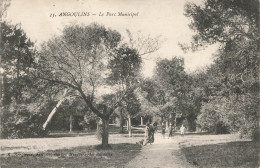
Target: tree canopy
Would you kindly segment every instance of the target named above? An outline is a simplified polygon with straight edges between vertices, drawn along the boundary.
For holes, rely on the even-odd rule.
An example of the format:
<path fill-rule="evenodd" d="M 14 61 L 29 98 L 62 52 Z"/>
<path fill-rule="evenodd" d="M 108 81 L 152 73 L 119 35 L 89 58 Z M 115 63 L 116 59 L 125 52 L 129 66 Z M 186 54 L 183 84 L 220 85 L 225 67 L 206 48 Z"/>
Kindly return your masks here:
<path fill-rule="evenodd" d="M 215 43 L 219 43 L 220 47 L 215 57 L 214 64 L 209 67 L 205 75 L 206 79 L 204 86 L 205 93 L 209 99 L 205 102 L 204 101 L 198 121 L 205 128 L 211 129 L 212 119 L 215 120 L 217 125 L 225 126 L 230 131 L 239 131 L 243 135 L 252 135 L 257 126 L 258 110 L 257 104 L 259 104 L 259 57 L 259 1 L 255 0 L 246 1 L 244 0 L 234 0 L 230 1 L 226 0 L 208 0 L 201 6 L 190 3 L 186 5 L 185 11 L 185 15 L 191 19 L 190 28 L 196 31 L 196 35 L 193 36 L 193 40 L 191 46 L 183 46 L 184 49 L 190 49 L 195 50 L 199 47 L 203 47 Z M 211 113 L 215 116 L 207 118 Z M 237 116 L 243 116 L 241 119 Z"/>

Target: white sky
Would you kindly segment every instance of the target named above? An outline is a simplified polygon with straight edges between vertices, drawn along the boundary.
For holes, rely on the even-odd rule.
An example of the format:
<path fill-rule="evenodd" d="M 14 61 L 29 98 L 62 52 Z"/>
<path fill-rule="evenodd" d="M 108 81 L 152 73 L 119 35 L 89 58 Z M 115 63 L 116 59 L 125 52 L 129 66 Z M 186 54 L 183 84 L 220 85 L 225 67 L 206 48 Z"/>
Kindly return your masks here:
<path fill-rule="evenodd" d="M 189 72 L 209 64 L 212 63 L 212 54 L 216 51 L 217 47 L 216 45 L 205 49 L 206 50 L 193 53 L 190 52 L 186 54 L 182 51 L 178 45 L 178 42 L 184 43 L 189 43 L 194 32 L 191 31 L 188 26 L 189 20 L 183 15 L 184 11 L 184 4 L 187 2 L 201 3 L 201 0 L 162 0 L 164 1 L 155 0 L 84 0 L 13 0 L 7 11 L 6 20 L 11 21 L 11 23 L 21 23 L 21 26 L 25 31 L 32 41 L 36 41 L 37 45 L 55 35 L 60 33 L 64 25 L 75 23 L 82 23 L 87 25 L 93 22 L 99 23 L 116 30 L 125 35 L 125 30 L 128 29 L 133 33 L 134 33 L 140 30 L 145 34 L 153 36 L 162 35 L 162 38 L 166 40 L 161 47 L 159 51 L 149 56 L 149 58 L 144 60 L 143 69 L 143 73 L 146 77 L 150 77 L 154 68 L 156 59 L 161 58 L 166 58 L 170 59 L 174 56 L 180 56 L 185 58 L 185 69 Z M 137 12 L 139 13 L 137 17 L 103 16 L 104 17 L 98 16 L 99 12 Z M 96 16 L 80 17 L 58 17 L 60 12 L 89 12 L 98 14 Z M 57 17 L 53 18 L 49 17 L 51 13 L 55 13 Z"/>

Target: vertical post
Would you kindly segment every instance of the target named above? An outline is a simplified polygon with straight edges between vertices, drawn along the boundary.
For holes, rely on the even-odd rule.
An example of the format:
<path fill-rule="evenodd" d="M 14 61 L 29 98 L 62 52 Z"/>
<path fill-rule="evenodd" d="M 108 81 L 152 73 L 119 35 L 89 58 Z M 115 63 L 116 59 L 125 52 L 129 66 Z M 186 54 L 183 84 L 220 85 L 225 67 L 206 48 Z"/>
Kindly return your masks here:
<path fill-rule="evenodd" d="M 71 112 L 70 116 L 70 120 L 69 118 L 70 122 L 70 131 L 68 132 L 72 132 L 73 126 L 73 116 Z"/>
<path fill-rule="evenodd" d="M 99 119 L 97 119 L 96 122 L 97 126 L 96 124 L 96 131 L 100 130 L 99 129 Z"/>
<path fill-rule="evenodd" d="M 172 114 L 170 114 L 170 123 L 168 124 L 172 124 Z"/>
<path fill-rule="evenodd" d="M 123 126 L 124 122 L 123 113 L 122 109 L 120 109 L 120 133 L 123 133 Z"/>
<path fill-rule="evenodd" d="M 132 135 L 131 128 L 131 117 L 128 113 L 128 129 L 129 137 L 133 136 Z"/>
<path fill-rule="evenodd" d="M 167 119 L 166 122 L 166 130 L 169 130 L 169 119 Z"/>
<path fill-rule="evenodd" d="M 0 81 L 1 79 L 0 83 L 1 81 L 0 90 L 0 138 L 2 138 L 3 126 L 2 128 L 3 122 L 2 123 L 3 112 L 3 107 L 4 103 L 3 105 L 4 93 L 4 80 L 3 73 L 4 69 L 0 68 Z M 0 57 L 0 64 L 1 62 L 1 55 Z"/>
<path fill-rule="evenodd" d="M 143 117 L 141 115 L 141 126 L 143 126 Z"/>

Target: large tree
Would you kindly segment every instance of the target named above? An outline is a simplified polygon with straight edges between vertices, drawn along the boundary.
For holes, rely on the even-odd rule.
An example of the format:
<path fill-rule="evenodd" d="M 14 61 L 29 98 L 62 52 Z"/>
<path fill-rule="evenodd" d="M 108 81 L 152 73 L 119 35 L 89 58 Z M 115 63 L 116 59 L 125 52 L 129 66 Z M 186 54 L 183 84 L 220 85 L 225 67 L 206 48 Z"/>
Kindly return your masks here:
<path fill-rule="evenodd" d="M 88 26 L 83 26 L 75 25 L 64 28 L 62 35 L 54 38 L 43 44 L 39 56 L 40 56 L 38 64 L 39 64 L 38 70 L 36 76 L 41 79 L 60 86 L 62 88 L 71 90 L 76 92 L 78 95 L 85 103 L 92 112 L 102 119 L 103 126 L 102 143 L 104 147 L 108 145 L 108 121 L 110 116 L 122 100 L 128 93 L 118 84 L 111 85 L 111 80 L 109 77 L 111 73 L 115 74 L 115 70 L 111 64 L 112 60 L 117 60 L 121 45 L 121 36 L 116 30 L 107 29 L 103 26 L 96 24 L 92 24 Z M 110 101 L 107 101 L 105 92 L 110 95 Z M 130 61 L 132 60 L 126 60 L 126 63 Z"/>
<path fill-rule="evenodd" d="M 22 95 L 22 91 L 31 84 L 28 75 L 30 69 L 34 61 L 35 50 L 34 49 L 34 44 L 30 40 L 25 33 L 21 28 L 19 24 L 14 26 L 10 25 L 5 22 L 4 21 L 1 25 L 1 65 L 3 73 L 4 88 L 3 89 L 3 105 L 7 104 L 12 101 L 10 100 L 14 97 L 14 101 L 18 104 L 23 101 Z"/>
<path fill-rule="evenodd" d="M 155 76 L 154 76 L 158 86 L 162 86 L 161 87 L 160 89 L 164 91 L 165 95 L 163 100 L 164 100 L 163 104 L 161 104 L 163 108 L 168 110 L 169 112 L 169 118 L 176 118 L 178 114 L 178 116 L 182 115 L 184 116 L 189 113 L 189 109 L 187 107 L 188 99 L 187 101 L 187 96 L 190 90 L 190 81 L 189 77 L 185 71 L 184 70 L 184 59 L 175 57 L 171 59 L 172 60 L 165 59 L 158 61 L 156 67 L 155 72 Z"/>
<path fill-rule="evenodd" d="M 115 59 L 111 60 L 109 63 L 109 67 L 111 68 L 112 72 L 109 77 L 112 84 L 118 84 L 118 86 L 122 88 L 127 94 L 127 95 L 124 99 L 124 100 L 121 104 L 121 110 L 127 112 L 129 137 L 130 135 L 131 137 L 131 119 L 135 113 L 136 114 L 139 110 L 140 104 L 137 99 L 135 94 L 134 91 L 139 85 L 140 74 L 141 66 L 142 61 L 140 56 L 137 52 L 137 50 L 133 49 L 130 48 L 125 45 L 121 46 L 116 52 L 116 56 Z M 123 123 L 119 124 L 122 126 Z M 123 121 L 122 119 L 121 122 Z"/>
<path fill-rule="evenodd" d="M 140 73 L 143 58 L 155 52 L 159 49 L 161 42 L 160 36 L 154 37 L 146 36 L 140 31 L 136 34 L 132 34 L 128 29 L 126 30 L 128 37 L 125 41 L 125 45 L 117 50 L 117 58 L 110 62 L 112 69 L 115 69 L 110 77 L 114 82 L 121 84 L 122 88 L 131 95 L 124 99 L 124 103 L 121 104 L 120 117 L 123 118 L 123 112 L 125 112 L 128 120 L 128 128 L 129 136 L 131 136 L 131 118 L 139 112 L 140 112 L 140 104 L 136 90 L 140 85 L 141 74 Z M 121 130 L 122 130 L 123 120 L 121 118 Z M 136 107 L 134 108 L 128 108 L 130 107 Z"/>
<path fill-rule="evenodd" d="M 164 87 L 159 82 L 152 79 L 144 79 L 142 83 L 141 89 L 142 89 L 139 95 L 140 99 L 142 102 L 142 112 L 143 116 L 149 116 L 153 117 L 153 120 L 158 120 L 159 117 L 161 119 L 160 123 L 166 120 L 167 124 L 167 126 L 169 125 L 169 121 L 170 115 L 173 110 L 175 106 L 175 102 L 174 98 L 169 97 L 169 94 L 167 94 L 167 89 L 163 89 Z"/>

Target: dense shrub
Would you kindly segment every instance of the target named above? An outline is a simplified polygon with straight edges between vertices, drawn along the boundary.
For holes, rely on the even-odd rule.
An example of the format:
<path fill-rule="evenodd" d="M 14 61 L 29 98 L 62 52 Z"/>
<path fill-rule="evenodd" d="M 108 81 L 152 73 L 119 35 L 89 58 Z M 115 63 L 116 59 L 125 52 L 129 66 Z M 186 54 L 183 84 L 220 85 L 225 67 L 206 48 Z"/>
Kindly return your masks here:
<path fill-rule="evenodd" d="M 47 132 L 42 130 L 42 126 L 45 118 L 47 118 L 41 112 L 36 110 L 34 111 L 32 107 L 29 105 L 11 105 L 8 109 L 4 109 L 4 114 L 2 119 L 3 125 L 3 129 L 2 134 L 3 132 L 3 138 L 20 138 L 39 137 L 44 136 Z"/>
<path fill-rule="evenodd" d="M 210 132 L 220 133 L 235 132 L 239 132 L 241 137 L 249 137 L 253 138 L 257 128 L 258 124 L 258 115 L 257 108 L 258 100 L 256 97 L 255 99 L 249 95 L 242 95 L 230 100 L 223 97 L 218 97 L 214 99 L 207 103 L 203 104 L 200 115 L 198 117 L 197 124 L 199 124 L 201 128 Z"/>

